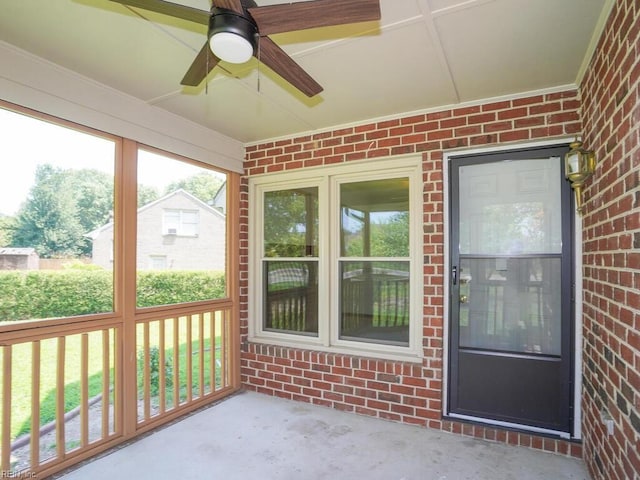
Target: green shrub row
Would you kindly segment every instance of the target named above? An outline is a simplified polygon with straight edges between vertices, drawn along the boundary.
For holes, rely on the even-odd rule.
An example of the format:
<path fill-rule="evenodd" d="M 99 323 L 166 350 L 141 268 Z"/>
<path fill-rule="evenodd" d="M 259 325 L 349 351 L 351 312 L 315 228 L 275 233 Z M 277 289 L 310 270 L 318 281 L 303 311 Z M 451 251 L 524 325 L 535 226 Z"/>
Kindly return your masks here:
<path fill-rule="evenodd" d="M 72 316 L 113 311 L 113 272 L 102 270 L 62 270 L 60 271 L 0 271 L 0 322 Z M 223 272 L 198 271 L 144 271 L 138 273 L 137 301 L 138 307 L 143 307 L 215 299 L 225 297 L 225 280 Z"/>

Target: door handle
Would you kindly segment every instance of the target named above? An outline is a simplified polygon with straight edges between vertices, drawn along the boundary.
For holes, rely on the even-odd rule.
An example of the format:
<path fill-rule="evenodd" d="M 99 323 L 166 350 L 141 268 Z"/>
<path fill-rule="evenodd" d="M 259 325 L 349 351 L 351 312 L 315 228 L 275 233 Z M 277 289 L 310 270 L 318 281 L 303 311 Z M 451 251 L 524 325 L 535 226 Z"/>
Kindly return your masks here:
<path fill-rule="evenodd" d="M 461 304 L 465 304 L 468 303 L 469 300 L 467 295 L 460 295 L 459 300 L 459 301 Z"/>

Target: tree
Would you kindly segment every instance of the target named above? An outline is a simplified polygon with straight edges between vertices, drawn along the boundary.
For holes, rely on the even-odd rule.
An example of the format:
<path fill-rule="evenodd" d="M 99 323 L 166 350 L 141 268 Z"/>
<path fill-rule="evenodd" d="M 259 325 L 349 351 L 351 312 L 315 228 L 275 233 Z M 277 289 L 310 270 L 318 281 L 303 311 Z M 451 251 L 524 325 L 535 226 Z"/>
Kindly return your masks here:
<path fill-rule="evenodd" d="M 83 237 L 84 230 L 79 218 L 71 180 L 64 170 L 55 168 L 50 165 L 41 165 L 36 168 L 35 182 L 26 201 L 18 212 L 15 231 L 12 241 L 12 247 L 33 247 L 42 258 L 67 257 L 79 255 L 82 251 Z"/>
<path fill-rule="evenodd" d="M 138 208 L 139 208 L 158 199 L 160 195 L 157 190 L 153 187 L 147 186 L 140 184 L 138 184 L 137 193 Z"/>
<path fill-rule="evenodd" d="M 409 255 L 409 211 L 394 213 L 383 221 L 375 223 L 371 226 L 371 235 L 372 239 L 371 252 L 371 256 L 388 257 L 405 257 Z"/>
<path fill-rule="evenodd" d="M 267 192 L 264 199 L 264 227 L 265 255 L 269 257 L 303 257 L 309 254 L 308 247 L 318 247 L 318 204 L 317 191 L 314 187 L 308 189 L 302 189 Z M 317 256 L 317 251 L 312 253 Z"/>
<path fill-rule="evenodd" d="M 75 202 L 75 208 L 78 219 L 82 227 L 83 233 L 87 233 L 109 222 L 112 215 L 114 203 L 113 177 L 103 172 L 90 169 L 82 169 L 80 170 L 67 170 L 63 172 L 66 177 L 66 181 L 70 185 Z M 83 237 L 81 248 L 81 255 L 91 255 L 91 242 Z"/>
<path fill-rule="evenodd" d="M 11 245 L 12 241 L 13 233 L 14 228 L 15 230 L 15 217 L 0 215 L 0 247 Z"/>
<path fill-rule="evenodd" d="M 224 182 L 224 179 L 220 177 L 207 172 L 202 172 L 195 175 L 170 183 L 165 190 L 165 194 L 181 189 L 185 190 L 207 204 L 211 202 Z"/>

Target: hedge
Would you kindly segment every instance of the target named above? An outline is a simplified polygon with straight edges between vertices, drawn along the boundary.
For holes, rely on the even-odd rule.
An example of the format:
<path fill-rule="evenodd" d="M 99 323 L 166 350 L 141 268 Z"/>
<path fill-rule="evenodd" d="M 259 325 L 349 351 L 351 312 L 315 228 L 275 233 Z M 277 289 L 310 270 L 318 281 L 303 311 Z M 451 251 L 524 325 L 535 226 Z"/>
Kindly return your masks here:
<path fill-rule="evenodd" d="M 60 271 L 0 271 L 0 322 L 73 316 L 113 311 L 113 272 L 102 270 L 62 270 Z M 143 307 L 213 299 L 225 297 L 225 278 L 223 272 L 200 271 L 144 271 L 138 273 L 138 307 Z"/>

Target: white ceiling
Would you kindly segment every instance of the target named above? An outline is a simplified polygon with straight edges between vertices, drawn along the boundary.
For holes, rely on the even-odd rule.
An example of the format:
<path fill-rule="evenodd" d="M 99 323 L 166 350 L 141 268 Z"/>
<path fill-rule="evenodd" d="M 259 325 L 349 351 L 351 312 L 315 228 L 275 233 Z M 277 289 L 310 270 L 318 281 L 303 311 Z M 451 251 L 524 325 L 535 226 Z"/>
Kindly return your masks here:
<path fill-rule="evenodd" d="M 580 79 L 594 41 L 609 10 L 612 0 L 381 0 L 382 21 L 272 35 L 273 39 L 325 88 L 323 92 L 310 100 L 254 59 L 242 66 L 223 64 L 217 66 L 199 88 L 181 87 L 180 81 L 205 40 L 207 27 L 104 0 L 2 0 L 0 14 L 0 40 L 155 106 L 181 116 L 244 143 L 321 130 L 336 126 L 493 98 L 574 86 Z M 209 10 L 209 0 L 173 0 L 203 10 Z M 290 3 L 282 0 L 257 0 L 258 5 Z"/>

